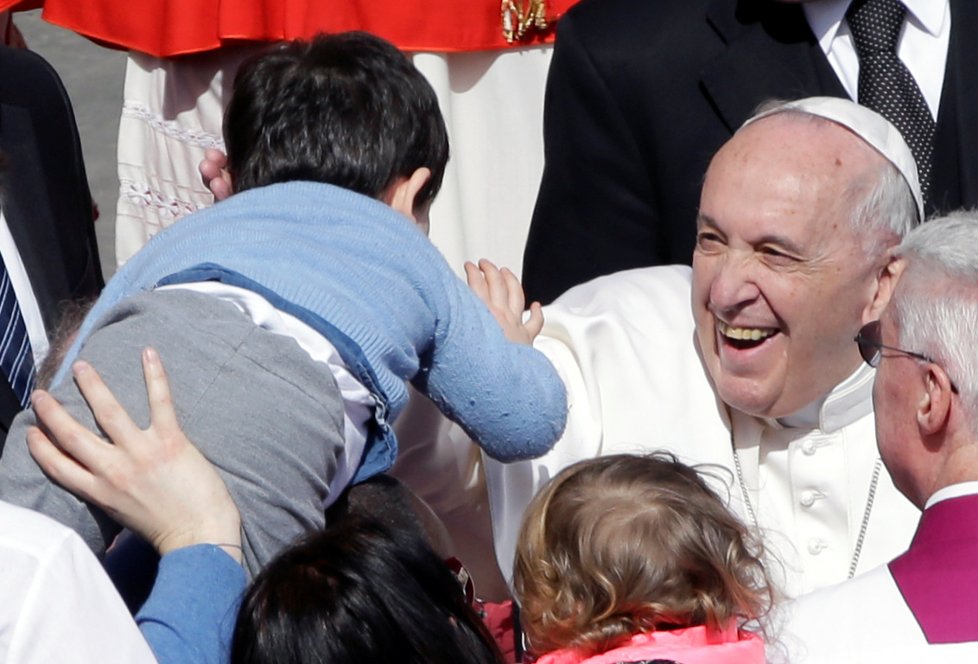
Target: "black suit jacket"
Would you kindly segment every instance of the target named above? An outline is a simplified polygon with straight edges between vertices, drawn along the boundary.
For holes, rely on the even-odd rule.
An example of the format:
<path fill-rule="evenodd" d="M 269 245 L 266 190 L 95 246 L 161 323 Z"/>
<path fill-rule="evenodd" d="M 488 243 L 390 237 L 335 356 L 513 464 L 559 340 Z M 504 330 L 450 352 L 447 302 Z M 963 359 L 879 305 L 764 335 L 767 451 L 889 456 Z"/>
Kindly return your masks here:
<path fill-rule="evenodd" d="M 800 5 L 761 0 L 584 0 L 560 19 L 547 86 L 544 116 L 545 168 L 524 257 L 523 278 L 528 298 L 548 302 L 575 284 L 619 270 L 651 265 L 690 262 L 695 238 L 695 220 L 703 175 L 712 156 L 761 103 L 772 98 L 790 99 L 816 95 L 847 95 L 812 34 Z M 941 211 L 978 203 L 978 42 L 978 4 L 971 0 L 952 0 L 952 33 L 938 122 L 933 202 Z"/>
<path fill-rule="evenodd" d="M 0 202 L 12 235 L 29 276 L 48 333 L 57 326 L 61 304 L 69 300 L 97 295 L 103 284 L 93 222 L 92 200 L 86 177 L 79 138 L 70 102 L 57 74 L 40 56 L 25 50 L 0 47 L 0 152 L 3 156 Z M 12 418 L 21 409 L 7 381 L 0 379 L 0 427 L 4 436 Z"/>

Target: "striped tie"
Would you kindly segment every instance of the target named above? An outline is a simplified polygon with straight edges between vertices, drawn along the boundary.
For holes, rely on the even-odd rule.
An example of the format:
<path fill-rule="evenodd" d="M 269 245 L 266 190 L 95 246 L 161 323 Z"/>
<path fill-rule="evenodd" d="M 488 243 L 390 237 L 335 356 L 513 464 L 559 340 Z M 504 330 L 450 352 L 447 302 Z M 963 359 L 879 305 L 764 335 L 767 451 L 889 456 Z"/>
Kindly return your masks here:
<path fill-rule="evenodd" d="M 22 407 L 26 407 L 35 382 L 35 370 L 34 361 L 25 323 L 12 286 L 9 275 L 3 263 L 0 259 L 0 324 L 4 329 L 2 339 L 0 339 L 0 369 L 7 378 Z"/>

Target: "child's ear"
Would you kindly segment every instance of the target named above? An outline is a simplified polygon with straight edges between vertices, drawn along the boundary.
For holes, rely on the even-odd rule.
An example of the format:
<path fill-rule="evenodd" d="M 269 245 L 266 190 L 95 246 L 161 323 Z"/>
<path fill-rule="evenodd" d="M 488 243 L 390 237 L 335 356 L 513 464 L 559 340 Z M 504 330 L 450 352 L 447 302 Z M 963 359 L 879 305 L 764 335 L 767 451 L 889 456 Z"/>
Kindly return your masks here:
<path fill-rule="evenodd" d="M 398 179 L 389 191 L 387 203 L 394 209 L 422 226 L 422 220 L 418 218 L 417 211 L 421 208 L 427 211 L 427 205 L 422 205 L 419 209 L 416 205 L 418 195 L 431 178 L 431 170 L 425 166 L 415 170 L 410 177 Z M 425 221 L 428 215 L 422 215 Z"/>

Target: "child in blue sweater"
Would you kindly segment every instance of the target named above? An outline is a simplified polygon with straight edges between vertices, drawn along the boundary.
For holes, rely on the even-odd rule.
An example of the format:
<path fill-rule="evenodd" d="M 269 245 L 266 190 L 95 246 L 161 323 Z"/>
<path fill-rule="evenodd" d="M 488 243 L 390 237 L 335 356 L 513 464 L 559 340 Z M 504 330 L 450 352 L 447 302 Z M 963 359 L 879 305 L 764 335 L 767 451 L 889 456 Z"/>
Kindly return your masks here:
<path fill-rule="evenodd" d="M 73 415 L 96 427 L 68 373 L 73 360 L 84 359 L 94 366 L 136 421 L 148 422 L 139 357 L 144 346 L 155 346 L 168 369 L 182 427 L 220 471 L 241 511 L 245 560 L 251 573 L 299 535 L 323 525 L 323 510 L 347 484 L 389 469 L 398 451 L 390 424 L 406 404 L 408 380 L 497 459 L 514 460 L 544 454 L 558 438 L 565 423 L 567 395 L 550 361 L 528 345 L 543 321 L 536 307 L 524 326 L 522 293 L 513 275 L 484 262 L 467 270 L 484 303 L 458 279 L 426 237 L 428 206 L 439 188 L 448 154 L 447 137 L 432 89 L 404 56 L 386 42 L 359 32 L 281 45 L 241 66 L 225 120 L 225 136 L 234 196 L 163 231 L 118 272 L 83 323 L 50 391 Z M 109 515 L 74 498 L 42 475 L 27 453 L 24 430 L 36 420 L 28 410 L 15 421 L 0 462 L 0 497 L 46 513 L 75 528 L 98 553 L 120 529 Z"/>

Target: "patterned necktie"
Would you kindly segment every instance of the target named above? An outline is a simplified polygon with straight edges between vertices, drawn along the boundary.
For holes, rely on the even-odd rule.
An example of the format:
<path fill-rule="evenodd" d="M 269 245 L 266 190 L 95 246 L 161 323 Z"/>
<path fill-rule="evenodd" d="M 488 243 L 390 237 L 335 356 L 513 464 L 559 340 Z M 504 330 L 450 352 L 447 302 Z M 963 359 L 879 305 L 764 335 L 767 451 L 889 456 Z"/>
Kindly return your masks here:
<path fill-rule="evenodd" d="M 35 366 L 25 323 L 13 289 L 7 269 L 0 258 L 0 325 L 3 329 L 3 334 L 0 340 L 0 369 L 7 378 L 22 406 L 26 407 L 35 382 Z"/>
<path fill-rule="evenodd" d="M 913 76 L 897 55 L 897 44 L 907 9 L 900 0 L 854 0 L 846 14 L 859 62 L 858 87 L 858 102 L 880 113 L 899 130 L 908 144 L 916 161 L 920 183 L 925 200 L 929 193 L 936 126 L 926 102 Z"/>

